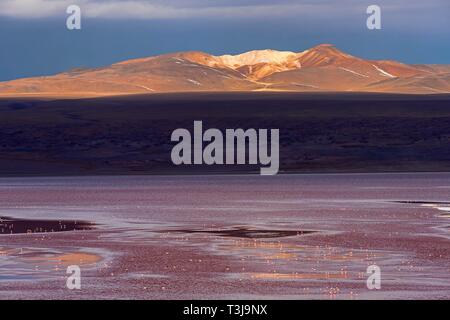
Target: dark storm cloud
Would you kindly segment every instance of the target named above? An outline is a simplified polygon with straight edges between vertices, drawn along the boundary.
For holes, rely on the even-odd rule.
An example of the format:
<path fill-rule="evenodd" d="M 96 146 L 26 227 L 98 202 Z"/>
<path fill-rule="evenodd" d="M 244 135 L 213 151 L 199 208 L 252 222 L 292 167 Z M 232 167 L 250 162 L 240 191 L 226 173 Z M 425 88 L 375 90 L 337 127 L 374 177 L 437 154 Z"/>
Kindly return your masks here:
<path fill-rule="evenodd" d="M 379 0 L 375 1 L 357 0 L 1 0 L 0 5 L 0 15 L 18 18 L 39 18 L 56 16 L 64 13 L 68 5 L 77 4 L 83 9 L 84 14 L 88 17 L 148 19 L 157 18 L 222 17 L 291 16 L 303 17 L 312 14 L 331 17 L 344 11 L 350 13 L 360 13 L 362 7 L 375 3 L 387 10 L 419 15 L 425 10 L 440 10 L 450 7 L 448 0 L 434 0 L 413 2 L 406 0 Z"/>

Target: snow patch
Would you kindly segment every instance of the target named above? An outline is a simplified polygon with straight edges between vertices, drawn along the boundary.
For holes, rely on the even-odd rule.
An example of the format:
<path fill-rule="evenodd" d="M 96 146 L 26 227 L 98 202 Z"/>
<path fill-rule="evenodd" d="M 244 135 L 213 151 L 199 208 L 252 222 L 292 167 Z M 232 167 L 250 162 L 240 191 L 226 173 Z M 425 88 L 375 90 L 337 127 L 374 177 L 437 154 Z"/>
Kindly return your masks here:
<path fill-rule="evenodd" d="M 186 80 L 198 86 L 201 86 L 202 84 L 200 82 L 190 79 L 188 79 Z"/>
<path fill-rule="evenodd" d="M 357 72 L 343 67 L 340 67 L 338 68 L 343 70 L 359 76 L 368 78 L 370 76 L 362 74 Z"/>
<path fill-rule="evenodd" d="M 372 64 L 373 67 L 383 75 L 391 78 L 395 78 L 397 77 L 387 72 L 380 68 L 375 65 Z"/>
<path fill-rule="evenodd" d="M 143 85 L 135 85 L 137 86 L 147 90 L 147 91 L 151 91 L 154 92 L 155 90 Z"/>

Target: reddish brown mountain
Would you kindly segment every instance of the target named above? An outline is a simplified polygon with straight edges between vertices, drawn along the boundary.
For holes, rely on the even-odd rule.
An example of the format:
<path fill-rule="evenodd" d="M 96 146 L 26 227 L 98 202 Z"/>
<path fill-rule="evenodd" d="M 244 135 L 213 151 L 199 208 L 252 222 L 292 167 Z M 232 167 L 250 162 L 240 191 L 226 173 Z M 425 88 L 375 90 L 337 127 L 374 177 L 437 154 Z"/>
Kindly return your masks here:
<path fill-rule="evenodd" d="M 256 50 L 237 55 L 214 56 L 201 52 L 182 52 L 126 61 L 102 68 L 73 70 L 52 76 L 22 79 L 0 83 L 0 95 L 70 95 L 74 96 L 127 94 L 192 91 L 342 91 L 369 92 L 428 93 L 450 93 L 450 65 L 409 65 L 394 61 L 374 61 L 362 59 L 343 52 L 332 45 L 324 44 L 298 53 L 287 51 L 265 50 Z"/>

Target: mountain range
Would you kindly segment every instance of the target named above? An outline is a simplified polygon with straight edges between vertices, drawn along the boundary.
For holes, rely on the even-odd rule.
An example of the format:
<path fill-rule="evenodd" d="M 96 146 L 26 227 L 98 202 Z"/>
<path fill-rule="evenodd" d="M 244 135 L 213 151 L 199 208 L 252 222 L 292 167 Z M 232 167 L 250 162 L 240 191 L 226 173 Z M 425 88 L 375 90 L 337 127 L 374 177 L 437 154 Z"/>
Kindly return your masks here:
<path fill-rule="evenodd" d="M 426 94 L 441 93 L 450 93 L 450 65 L 421 64 L 415 65 L 388 60 L 367 60 L 346 53 L 329 44 L 322 44 L 301 52 L 266 50 L 256 50 L 236 55 L 228 55 L 216 56 L 197 51 L 181 52 L 124 61 L 105 67 L 85 69 L 73 69 L 56 75 L 19 79 L 0 83 L 0 96 L 45 95 L 60 95 L 83 96 L 134 94 L 169 92 L 216 91 L 214 92 L 247 91 L 345 92 L 377 92 Z"/>

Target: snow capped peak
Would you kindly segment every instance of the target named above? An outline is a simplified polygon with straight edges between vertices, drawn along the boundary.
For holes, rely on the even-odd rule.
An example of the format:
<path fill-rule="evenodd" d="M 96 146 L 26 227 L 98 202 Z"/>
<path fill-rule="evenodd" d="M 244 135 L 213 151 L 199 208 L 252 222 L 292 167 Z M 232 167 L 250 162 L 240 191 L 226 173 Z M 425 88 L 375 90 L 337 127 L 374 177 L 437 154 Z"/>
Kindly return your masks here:
<path fill-rule="evenodd" d="M 334 58 L 355 58 L 341 51 L 331 44 L 321 44 L 309 49 L 298 53 L 290 51 L 281 51 L 270 49 L 258 50 L 254 50 L 235 55 L 229 55 L 213 56 L 213 59 L 218 63 L 234 69 L 244 66 L 249 66 L 263 63 L 288 66 L 293 69 L 301 63 L 300 59 L 315 57 L 317 59 L 319 58 L 323 60 Z"/>
<path fill-rule="evenodd" d="M 296 53 L 289 51 L 280 51 L 269 49 L 263 50 L 255 50 L 236 55 L 224 55 L 215 57 L 222 63 L 230 67 L 234 68 L 246 65 L 254 65 L 260 63 L 271 63 L 282 64 L 286 62 L 290 59 L 294 58 L 298 55 Z"/>

